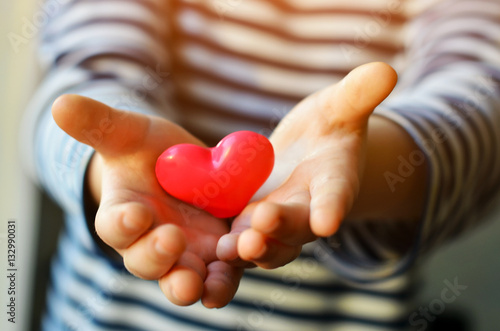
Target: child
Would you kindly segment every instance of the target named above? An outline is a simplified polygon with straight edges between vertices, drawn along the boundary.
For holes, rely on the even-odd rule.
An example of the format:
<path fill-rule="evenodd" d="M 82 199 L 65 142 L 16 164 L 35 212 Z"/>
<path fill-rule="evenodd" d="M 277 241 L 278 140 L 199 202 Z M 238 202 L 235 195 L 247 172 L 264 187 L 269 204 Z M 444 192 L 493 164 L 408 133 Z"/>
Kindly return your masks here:
<path fill-rule="evenodd" d="M 45 330 L 182 330 L 205 329 L 322 330 L 399 330 L 410 325 L 425 329 L 432 319 L 412 305 L 413 267 L 419 257 L 478 222 L 473 216 L 492 198 L 500 180 L 499 153 L 500 117 L 498 23 L 492 14 L 500 8 L 496 1 L 427 1 L 379 1 L 362 4 L 322 1 L 150 1 L 50 2 L 56 9 L 43 32 L 41 54 L 48 71 L 31 105 L 37 120 L 33 138 L 37 170 L 41 182 L 67 212 L 67 224 L 54 265 L 47 313 L 43 326 Z M 227 133 L 242 129 L 273 133 L 270 138 L 276 148 L 278 177 L 262 199 L 249 205 L 231 224 L 174 200 L 161 191 L 154 177 L 154 162 L 163 149 L 177 143 L 211 144 Z M 392 64 L 399 73 L 399 85 L 384 102 L 396 83 L 396 72 L 384 63 L 361 64 L 378 60 Z M 240 282 L 244 267 L 254 265 L 275 270 L 248 269 Z"/>

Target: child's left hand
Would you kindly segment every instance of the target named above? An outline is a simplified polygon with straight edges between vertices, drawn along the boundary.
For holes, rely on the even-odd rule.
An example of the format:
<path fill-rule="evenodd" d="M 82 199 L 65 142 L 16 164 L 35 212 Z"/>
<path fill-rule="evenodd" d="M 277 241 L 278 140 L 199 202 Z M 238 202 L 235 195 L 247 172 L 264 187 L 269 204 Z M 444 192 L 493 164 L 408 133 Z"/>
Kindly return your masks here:
<path fill-rule="evenodd" d="M 261 200 L 251 204 L 234 220 L 230 234 L 224 236 L 219 240 L 217 252 L 219 258 L 241 266 L 250 262 L 264 268 L 275 268 L 289 263 L 299 255 L 304 244 L 317 238 L 333 235 L 351 209 L 359 191 L 364 164 L 368 120 L 373 111 L 391 92 L 397 82 L 397 75 L 391 67 L 382 63 L 373 63 L 356 68 L 339 83 L 313 94 L 297 105 L 280 123 L 270 138 L 276 152 L 276 172 L 285 172 L 270 193 Z M 291 164 L 296 166 L 289 170 Z"/>

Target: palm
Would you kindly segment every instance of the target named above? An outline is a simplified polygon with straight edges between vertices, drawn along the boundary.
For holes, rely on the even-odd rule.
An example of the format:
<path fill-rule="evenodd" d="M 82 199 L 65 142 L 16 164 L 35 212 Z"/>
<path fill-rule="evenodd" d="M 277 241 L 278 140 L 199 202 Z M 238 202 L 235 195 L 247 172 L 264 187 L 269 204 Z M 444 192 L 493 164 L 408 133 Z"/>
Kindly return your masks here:
<path fill-rule="evenodd" d="M 201 144 L 183 130 L 164 120 L 153 118 L 147 130 L 139 137 L 135 141 L 133 148 L 107 162 L 113 164 L 103 169 L 103 196 L 108 195 L 124 201 L 130 201 L 139 202 L 148 207 L 153 214 L 153 221 L 152 228 L 165 224 L 174 224 L 180 227 L 189 239 L 187 249 L 196 253 L 206 262 L 210 262 L 216 259 L 214 254 L 216 242 L 220 236 L 228 231 L 227 221 L 215 218 L 209 214 L 199 210 L 172 197 L 163 190 L 157 181 L 154 169 L 157 158 L 163 151 L 173 145 L 187 142 Z M 141 145 L 136 143 L 142 141 Z"/>
<path fill-rule="evenodd" d="M 60 97 L 53 105 L 53 114 L 58 125 L 76 139 L 93 147 L 96 151 L 89 167 L 88 183 L 93 196 L 100 205 L 95 222 L 97 232 L 103 241 L 120 253 L 124 259 L 125 266 L 135 275 L 147 279 L 157 279 L 166 296 L 173 302 L 180 305 L 188 305 L 200 299 L 209 307 L 219 307 L 227 304 L 236 291 L 242 271 L 216 260 L 215 250 L 218 239 L 228 231 L 228 223 L 181 202 L 168 195 L 157 182 L 154 170 L 157 158 L 166 148 L 179 143 L 203 144 L 179 126 L 161 118 L 117 110 L 90 99 L 74 95 Z M 84 133 L 97 131 L 100 138 L 90 142 Z"/>
<path fill-rule="evenodd" d="M 396 76 L 394 70 L 385 64 L 375 63 L 357 68 L 340 83 L 331 86 L 303 100 L 282 120 L 270 138 L 276 151 L 276 167 L 270 179 L 258 194 L 259 201 L 247 207 L 241 216 L 234 221 L 230 235 L 223 237 L 219 244 L 218 251 L 219 257 L 228 260 L 234 259 L 236 254 L 231 249 L 236 244 L 228 245 L 227 240 L 237 241 L 237 253 L 242 259 L 266 268 L 273 268 L 286 264 L 298 256 L 302 245 L 313 240 L 318 236 L 329 236 L 333 234 L 352 207 L 359 191 L 365 156 L 365 144 L 368 120 L 375 107 L 390 93 L 396 82 Z"/>

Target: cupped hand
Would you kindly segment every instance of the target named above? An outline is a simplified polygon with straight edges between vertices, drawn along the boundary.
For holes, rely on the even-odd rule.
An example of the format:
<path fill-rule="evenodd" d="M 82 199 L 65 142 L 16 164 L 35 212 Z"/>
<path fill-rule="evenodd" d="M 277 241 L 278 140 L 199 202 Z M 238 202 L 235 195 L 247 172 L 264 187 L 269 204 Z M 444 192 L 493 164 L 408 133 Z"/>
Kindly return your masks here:
<path fill-rule="evenodd" d="M 189 305 L 201 299 L 206 307 L 222 307 L 230 301 L 236 292 L 242 273 L 241 269 L 217 260 L 216 247 L 218 239 L 229 231 L 227 220 L 218 219 L 208 214 L 169 196 L 158 184 L 154 171 L 157 158 L 167 148 L 175 144 L 184 143 L 203 145 L 199 140 L 177 125 L 163 118 L 115 109 L 94 100 L 77 95 L 63 95 L 54 102 L 52 109 L 53 116 L 57 124 L 72 137 L 94 148 L 96 152 L 91 159 L 86 178 L 94 200 L 99 206 L 95 221 L 96 230 L 101 239 L 121 255 L 128 270 L 136 276 L 150 280 L 157 280 L 166 297 L 176 305 Z"/>
<path fill-rule="evenodd" d="M 218 242 L 217 253 L 221 260 L 229 261 L 234 265 L 254 264 L 264 268 L 275 268 L 289 263 L 299 255 L 303 245 L 316 239 L 333 235 L 349 212 L 359 192 L 363 172 L 368 121 L 373 111 L 391 92 L 397 81 L 395 70 L 385 63 L 371 63 L 356 68 L 341 81 L 306 98 L 284 117 L 270 138 L 276 152 L 276 164 L 270 179 L 257 194 L 263 197 L 248 206 L 232 223 L 231 233 L 222 237 Z"/>

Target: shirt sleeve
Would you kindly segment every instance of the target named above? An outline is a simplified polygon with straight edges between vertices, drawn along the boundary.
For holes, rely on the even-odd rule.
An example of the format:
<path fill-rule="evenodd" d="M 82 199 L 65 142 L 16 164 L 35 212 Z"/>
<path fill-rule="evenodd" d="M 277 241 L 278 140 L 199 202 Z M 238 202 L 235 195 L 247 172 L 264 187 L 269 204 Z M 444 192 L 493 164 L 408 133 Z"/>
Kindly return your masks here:
<path fill-rule="evenodd" d="M 38 51 L 39 66 L 42 72 L 41 81 L 27 108 L 23 130 L 27 135 L 23 137 L 24 157 L 29 172 L 68 213 L 83 213 L 83 180 L 88 161 L 94 151 L 88 146 L 80 143 L 63 132 L 55 123 L 51 115 L 51 105 L 58 96 L 68 93 L 84 95 L 121 109 L 154 114 L 160 112 L 165 116 L 169 114 L 168 93 L 168 67 L 169 63 L 167 49 L 169 35 L 168 26 L 165 22 L 167 1 L 155 0 L 136 0 L 88 1 L 78 0 L 64 1 L 53 0 L 46 2 L 44 11 L 51 14 L 47 23 L 40 32 Z M 89 132 L 89 139 L 95 138 L 95 133 Z"/>
<path fill-rule="evenodd" d="M 413 169 L 426 163 L 429 169 L 428 198 L 425 211 L 416 231 L 397 221 L 384 223 L 385 229 L 376 229 L 373 224 L 354 222 L 344 224 L 336 236 L 320 241 L 319 252 L 324 262 L 345 276 L 357 281 L 371 281 L 400 274 L 409 268 L 425 254 L 478 224 L 484 212 L 497 195 L 500 184 L 500 21 L 497 13 L 500 12 L 500 2 L 492 0 L 450 0 L 440 2 L 418 15 L 409 26 L 405 57 L 405 66 L 400 72 L 400 82 L 390 98 L 385 101 L 376 112 L 396 122 L 411 135 L 420 148 L 407 155 L 400 156 L 400 166 L 397 173 L 386 172 L 384 176 L 391 191 L 397 194 L 398 185 L 413 174 Z M 402 255 L 398 253 L 387 238 L 402 238 L 406 233 L 412 233 L 413 243 Z"/>

